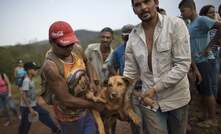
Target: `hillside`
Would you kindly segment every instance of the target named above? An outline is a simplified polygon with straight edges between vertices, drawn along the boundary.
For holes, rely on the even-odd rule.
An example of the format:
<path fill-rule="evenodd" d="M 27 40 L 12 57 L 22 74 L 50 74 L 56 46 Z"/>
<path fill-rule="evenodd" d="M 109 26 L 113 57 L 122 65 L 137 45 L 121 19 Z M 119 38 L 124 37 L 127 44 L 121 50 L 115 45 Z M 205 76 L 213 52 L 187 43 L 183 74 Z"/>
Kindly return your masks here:
<path fill-rule="evenodd" d="M 45 53 L 49 48 L 50 46 L 48 40 L 42 40 L 44 41 L 40 41 L 29 44 L 19 44 L 12 46 L 4 46 L 0 47 L 0 72 L 3 72 L 7 74 L 10 78 L 11 80 L 15 79 L 13 77 L 13 71 L 16 65 L 16 61 L 17 63 L 18 59 L 21 59 L 27 62 L 28 61 L 34 61 L 41 65 L 43 62 Z M 99 32 L 86 30 L 77 30 L 76 33 L 79 39 L 81 44 L 84 49 L 86 48 L 88 44 L 96 42 L 100 41 L 99 40 Z M 114 33 L 114 39 L 112 45 L 114 48 L 121 40 L 121 38 L 119 34 L 119 30 L 116 30 Z"/>

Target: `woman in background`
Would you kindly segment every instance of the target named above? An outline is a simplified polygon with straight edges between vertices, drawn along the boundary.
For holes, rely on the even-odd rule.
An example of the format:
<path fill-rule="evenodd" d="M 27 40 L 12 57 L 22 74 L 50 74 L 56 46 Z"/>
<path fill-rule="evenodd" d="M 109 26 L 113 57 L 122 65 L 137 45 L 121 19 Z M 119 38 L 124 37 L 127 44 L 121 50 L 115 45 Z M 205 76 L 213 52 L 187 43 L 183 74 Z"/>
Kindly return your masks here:
<path fill-rule="evenodd" d="M 2 125 L 5 126 L 5 127 L 9 125 L 11 121 L 10 122 L 10 118 L 8 106 L 8 99 L 11 95 L 11 86 L 8 78 L 6 74 L 5 73 L 1 73 L 0 78 L 0 109 L 4 110 L 3 111 L 3 115 L 6 119 L 5 123 Z"/>

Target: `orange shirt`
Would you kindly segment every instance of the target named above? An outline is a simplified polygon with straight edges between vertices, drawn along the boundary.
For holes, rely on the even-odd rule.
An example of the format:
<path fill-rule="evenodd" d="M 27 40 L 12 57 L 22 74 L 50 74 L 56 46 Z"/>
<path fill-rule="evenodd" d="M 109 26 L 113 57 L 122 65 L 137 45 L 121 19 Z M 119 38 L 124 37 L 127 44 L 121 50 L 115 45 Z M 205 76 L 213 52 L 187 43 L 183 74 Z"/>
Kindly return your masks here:
<path fill-rule="evenodd" d="M 64 76 L 66 80 L 70 75 L 74 74 L 77 70 L 82 69 L 80 70 L 84 70 L 86 69 L 83 59 L 82 59 L 79 57 L 75 55 L 73 55 L 73 63 L 65 63 L 63 60 L 62 62 L 64 65 Z M 74 111 L 69 111 L 71 110 L 65 111 L 63 112 L 59 106 L 57 105 L 55 105 L 54 108 L 55 113 L 58 120 L 61 121 L 71 121 L 78 120 L 82 115 L 84 111 L 81 110 L 83 109 L 81 109 Z M 66 113 L 68 114 L 65 114 Z"/>

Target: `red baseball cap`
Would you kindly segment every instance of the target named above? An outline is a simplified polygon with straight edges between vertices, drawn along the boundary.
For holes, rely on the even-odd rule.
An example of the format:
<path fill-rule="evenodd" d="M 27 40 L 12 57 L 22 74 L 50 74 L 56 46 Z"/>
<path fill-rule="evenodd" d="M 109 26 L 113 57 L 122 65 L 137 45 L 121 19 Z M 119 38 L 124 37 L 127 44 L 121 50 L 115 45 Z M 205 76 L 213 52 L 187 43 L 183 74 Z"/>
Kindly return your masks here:
<path fill-rule="evenodd" d="M 49 31 L 49 40 L 50 40 L 57 44 L 62 46 L 66 46 L 71 44 L 73 43 L 77 43 L 79 42 L 78 38 L 77 38 L 75 33 L 71 26 L 66 22 L 62 21 L 57 21 L 55 22 L 50 26 Z"/>

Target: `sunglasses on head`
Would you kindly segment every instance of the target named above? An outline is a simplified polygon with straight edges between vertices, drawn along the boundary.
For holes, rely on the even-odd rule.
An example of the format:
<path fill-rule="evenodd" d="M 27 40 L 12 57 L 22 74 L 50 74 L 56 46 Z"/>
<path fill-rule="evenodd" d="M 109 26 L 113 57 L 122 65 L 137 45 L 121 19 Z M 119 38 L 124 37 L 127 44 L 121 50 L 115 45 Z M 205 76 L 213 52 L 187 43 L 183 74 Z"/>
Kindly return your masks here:
<path fill-rule="evenodd" d="M 59 46 L 57 47 L 61 48 L 65 49 L 70 47 L 74 45 L 74 43 L 64 46 L 60 45 L 56 43 L 55 42 L 56 46 Z"/>

